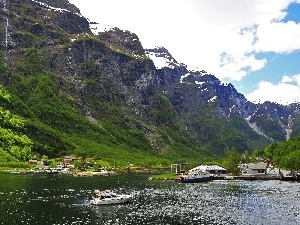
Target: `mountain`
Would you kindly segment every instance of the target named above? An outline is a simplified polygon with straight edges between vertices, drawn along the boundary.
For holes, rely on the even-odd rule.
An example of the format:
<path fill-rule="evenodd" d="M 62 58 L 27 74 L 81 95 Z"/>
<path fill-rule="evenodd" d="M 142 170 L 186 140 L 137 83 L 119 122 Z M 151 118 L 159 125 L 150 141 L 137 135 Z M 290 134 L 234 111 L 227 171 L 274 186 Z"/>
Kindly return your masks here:
<path fill-rule="evenodd" d="M 29 152 L 42 156 L 56 157 L 73 153 L 84 156 L 91 156 L 114 163 L 122 163 L 135 162 L 151 164 L 155 162 L 180 161 L 190 160 L 197 162 L 222 157 L 226 150 L 234 146 L 240 151 L 261 149 L 276 141 L 280 141 L 299 134 L 299 104 L 285 106 L 267 102 L 260 104 L 251 103 L 230 84 L 221 83 L 215 76 L 204 71 L 189 71 L 186 65 L 177 62 L 165 48 L 144 49 L 136 34 L 116 28 L 100 32 L 96 22 L 92 22 L 82 16 L 78 8 L 65 0 L 23 0 L 3 0 L 1 6 L 0 25 L 1 23 L 0 97 L 2 117 L 0 121 L 1 129 L 0 151 L 19 159 L 30 158 Z"/>
<path fill-rule="evenodd" d="M 297 117 L 299 117 L 299 104 L 293 104 L 286 106 L 269 102 L 265 102 L 261 104 L 255 104 L 247 100 L 242 94 L 238 93 L 232 84 L 228 83 L 223 83 L 214 76 L 208 73 L 204 70 L 200 71 L 188 71 L 185 65 L 178 63 L 164 47 L 157 47 L 155 49 L 146 49 L 146 54 L 153 59 L 159 74 L 159 84 L 163 87 L 164 91 L 174 105 L 177 105 L 177 110 L 183 109 L 183 115 L 188 113 L 192 108 L 202 108 L 208 105 L 214 105 L 215 114 L 220 118 L 225 120 L 229 120 L 234 117 L 238 116 L 247 123 L 251 129 L 260 135 L 265 137 L 271 141 L 278 141 L 287 140 L 292 135 L 294 136 L 299 134 L 297 126 L 295 122 Z M 193 87 L 195 92 L 193 101 L 188 106 L 186 101 L 178 103 L 178 99 L 174 94 L 174 90 L 183 90 L 185 86 Z M 185 93 L 183 92 L 179 95 L 183 97 Z"/>

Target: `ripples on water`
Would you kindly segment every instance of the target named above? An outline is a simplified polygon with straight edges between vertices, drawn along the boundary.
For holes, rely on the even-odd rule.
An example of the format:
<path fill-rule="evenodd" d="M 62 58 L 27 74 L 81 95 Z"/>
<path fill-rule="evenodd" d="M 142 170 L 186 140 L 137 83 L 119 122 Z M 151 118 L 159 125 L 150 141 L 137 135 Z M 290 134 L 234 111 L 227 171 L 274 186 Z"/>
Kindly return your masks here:
<path fill-rule="evenodd" d="M 39 224 L 65 225 L 74 224 L 94 224 L 119 225 L 139 224 L 143 225 L 152 224 L 162 225 L 173 224 L 264 224 L 300 224 L 299 209 L 300 209 L 299 194 L 300 183 L 273 181 L 214 181 L 206 183 L 190 184 L 183 184 L 172 181 L 145 181 L 141 184 L 126 181 L 119 183 L 116 189 L 113 183 L 108 187 L 117 192 L 123 192 L 134 195 L 133 202 L 119 205 L 97 206 L 88 205 L 94 190 L 99 187 L 85 188 L 77 187 L 73 189 L 60 187 L 54 188 L 32 189 L 28 188 L 24 189 L 4 190 L 0 189 L 0 224 L 26 224 L 30 225 Z"/>

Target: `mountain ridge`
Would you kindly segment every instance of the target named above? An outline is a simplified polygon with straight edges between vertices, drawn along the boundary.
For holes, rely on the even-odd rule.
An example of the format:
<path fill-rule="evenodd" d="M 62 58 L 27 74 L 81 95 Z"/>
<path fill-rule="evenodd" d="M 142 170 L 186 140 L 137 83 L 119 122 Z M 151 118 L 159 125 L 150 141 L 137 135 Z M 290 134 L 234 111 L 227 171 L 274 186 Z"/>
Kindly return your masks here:
<path fill-rule="evenodd" d="M 237 147 L 239 151 L 261 149 L 276 141 L 284 140 L 299 133 L 299 104 L 285 106 L 272 103 L 255 104 L 250 102 L 231 85 L 223 83 L 214 76 L 204 71 L 189 71 L 186 65 L 177 62 L 165 48 L 144 49 L 136 34 L 116 28 L 100 32 L 93 30 L 95 24 L 82 16 L 78 8 L 67 1 L 32 1 L 2 0 L 1 23 L 2 34 L 0 38 L 2 51 L 0 81 L 4 88 L 12 96 L 9 102 L 0 99 L 4 109 L 25 119 L 25 128 L 22 132 L 33 141 L 29 147 L 33 153 L 54 157 L 69 153 L 92 156 L 106 160 L 137 161 L 150 163 L 154 160 L 184 161 L 188 159 L 200 161 L 206 158 L 221 158 L 230 147 Z M 156 65 L 152 57 L 161 57 L 160 61 L 168 64 Z M 11 153 L 12 146 L 3 144 L 0 147 Z"/>
<path fill-rule="evenodd" d="M 174 59 L 169 59 L 172 57 L 164 47 L 158 47 L 155 49 L 146 49 L 145 51 L 154 61 L 158 61 L 154 57 L 159 57 L 163 58 L 163 56 L 168 55 L 164 61 L 166 65 L 162 66 L 161 61 L 159 66 L 156 67 L 159 69 L 166 68 L 172 68 L 174 64 L 171 67 L 169 62 L 176 62 L 176 67 L 181 67 L 182 71 L 180 75 L 180 82 L 195 83 L 201 91 L 206 91 L 208 87 L 212 88 L 215 96 L 203 93 L 202 98 L 207 102 L 216 100 L 217 99 L 223 99 L 223 104 L 221 101 L 217 111 L 219 116 L 226 118 L 233 112 L 237 113 L 247 121 L 250 127 L 258 133 L 263 135 L 273 140 L 272 138 L 264 134 L 263 133 L 256 124 L 260 112 L 269 119 L 277 121 L 277 129 L 281 128 L 281 132 L 285 133 L 286 140 L 288 139 L 292 132 L 292 117 L 299 115 L 299 104 L 290 104 L 286 106 L 280 104 L 269 102 L 268 101 L 261 104 L 256 104 L 247 100 L 243 94 L 237 92 L 237 91 L 231 83 L 225 84 L 211 74 L 209 74 L 205 71 L 187 71 L 185 64 L 180 64 Z M 281 121 L 282 116 L 287 121 Z M 227 107 L 222 107 L 226 103 Z M 194 75 L 192 80 L 191 73 Z M 209 86 L 205 85 L 209 82 Z"/>

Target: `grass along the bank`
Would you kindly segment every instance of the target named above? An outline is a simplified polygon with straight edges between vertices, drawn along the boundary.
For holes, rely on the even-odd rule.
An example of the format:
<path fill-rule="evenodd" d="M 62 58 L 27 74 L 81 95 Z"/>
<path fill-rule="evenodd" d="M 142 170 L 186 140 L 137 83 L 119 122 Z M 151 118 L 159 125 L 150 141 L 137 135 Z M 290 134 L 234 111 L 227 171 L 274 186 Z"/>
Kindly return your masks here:
<path fill-rule="evenodd" d="M 0 162 L 0 170 L 6 171 L 7 170 L 17 170 L 32 169 L 33 167 L 33 165 L 25 162 Z"/>
<path fill-rule="evenodd" d="M 178 179 L 178 174 L 177 174 L 173 172 L 172 173 L 168 173 L 153 175 L 149 178 L 152 179 L 168 179 L 166 180 Z"/>

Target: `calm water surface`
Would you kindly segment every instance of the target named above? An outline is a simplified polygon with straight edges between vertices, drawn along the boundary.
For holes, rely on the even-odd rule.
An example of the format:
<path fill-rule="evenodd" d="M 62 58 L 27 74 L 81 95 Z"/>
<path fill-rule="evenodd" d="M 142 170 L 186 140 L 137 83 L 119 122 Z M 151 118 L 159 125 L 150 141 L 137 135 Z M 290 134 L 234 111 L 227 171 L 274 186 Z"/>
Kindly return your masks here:
<path fill-rule="evenodd" d="M 190 184 L 183 184 L 172 181 L 148 181 L 146 175 L 123 175 L 107 177 L 89 177 L 81 178 L 63 175 L 44 175 L 40 174 L 26 175 L 0 173 L 0 224 L 7 225 L 29 224 L 27 225 L 48 225 L 91 224 L 132 225 L 139 224 L 143 225 L 186 224 L 258 224 L 287 225 L 300 224 L 300 183 L 296 182 L 276 181 L 214 181 L 206 183 Z M 89 205 L 89 201 L 92 197 L 94 189 L 109 189 L 120 193 L 133 194 L 134 198 L 132 202 L 120 205 L 96 206 Z"/>

